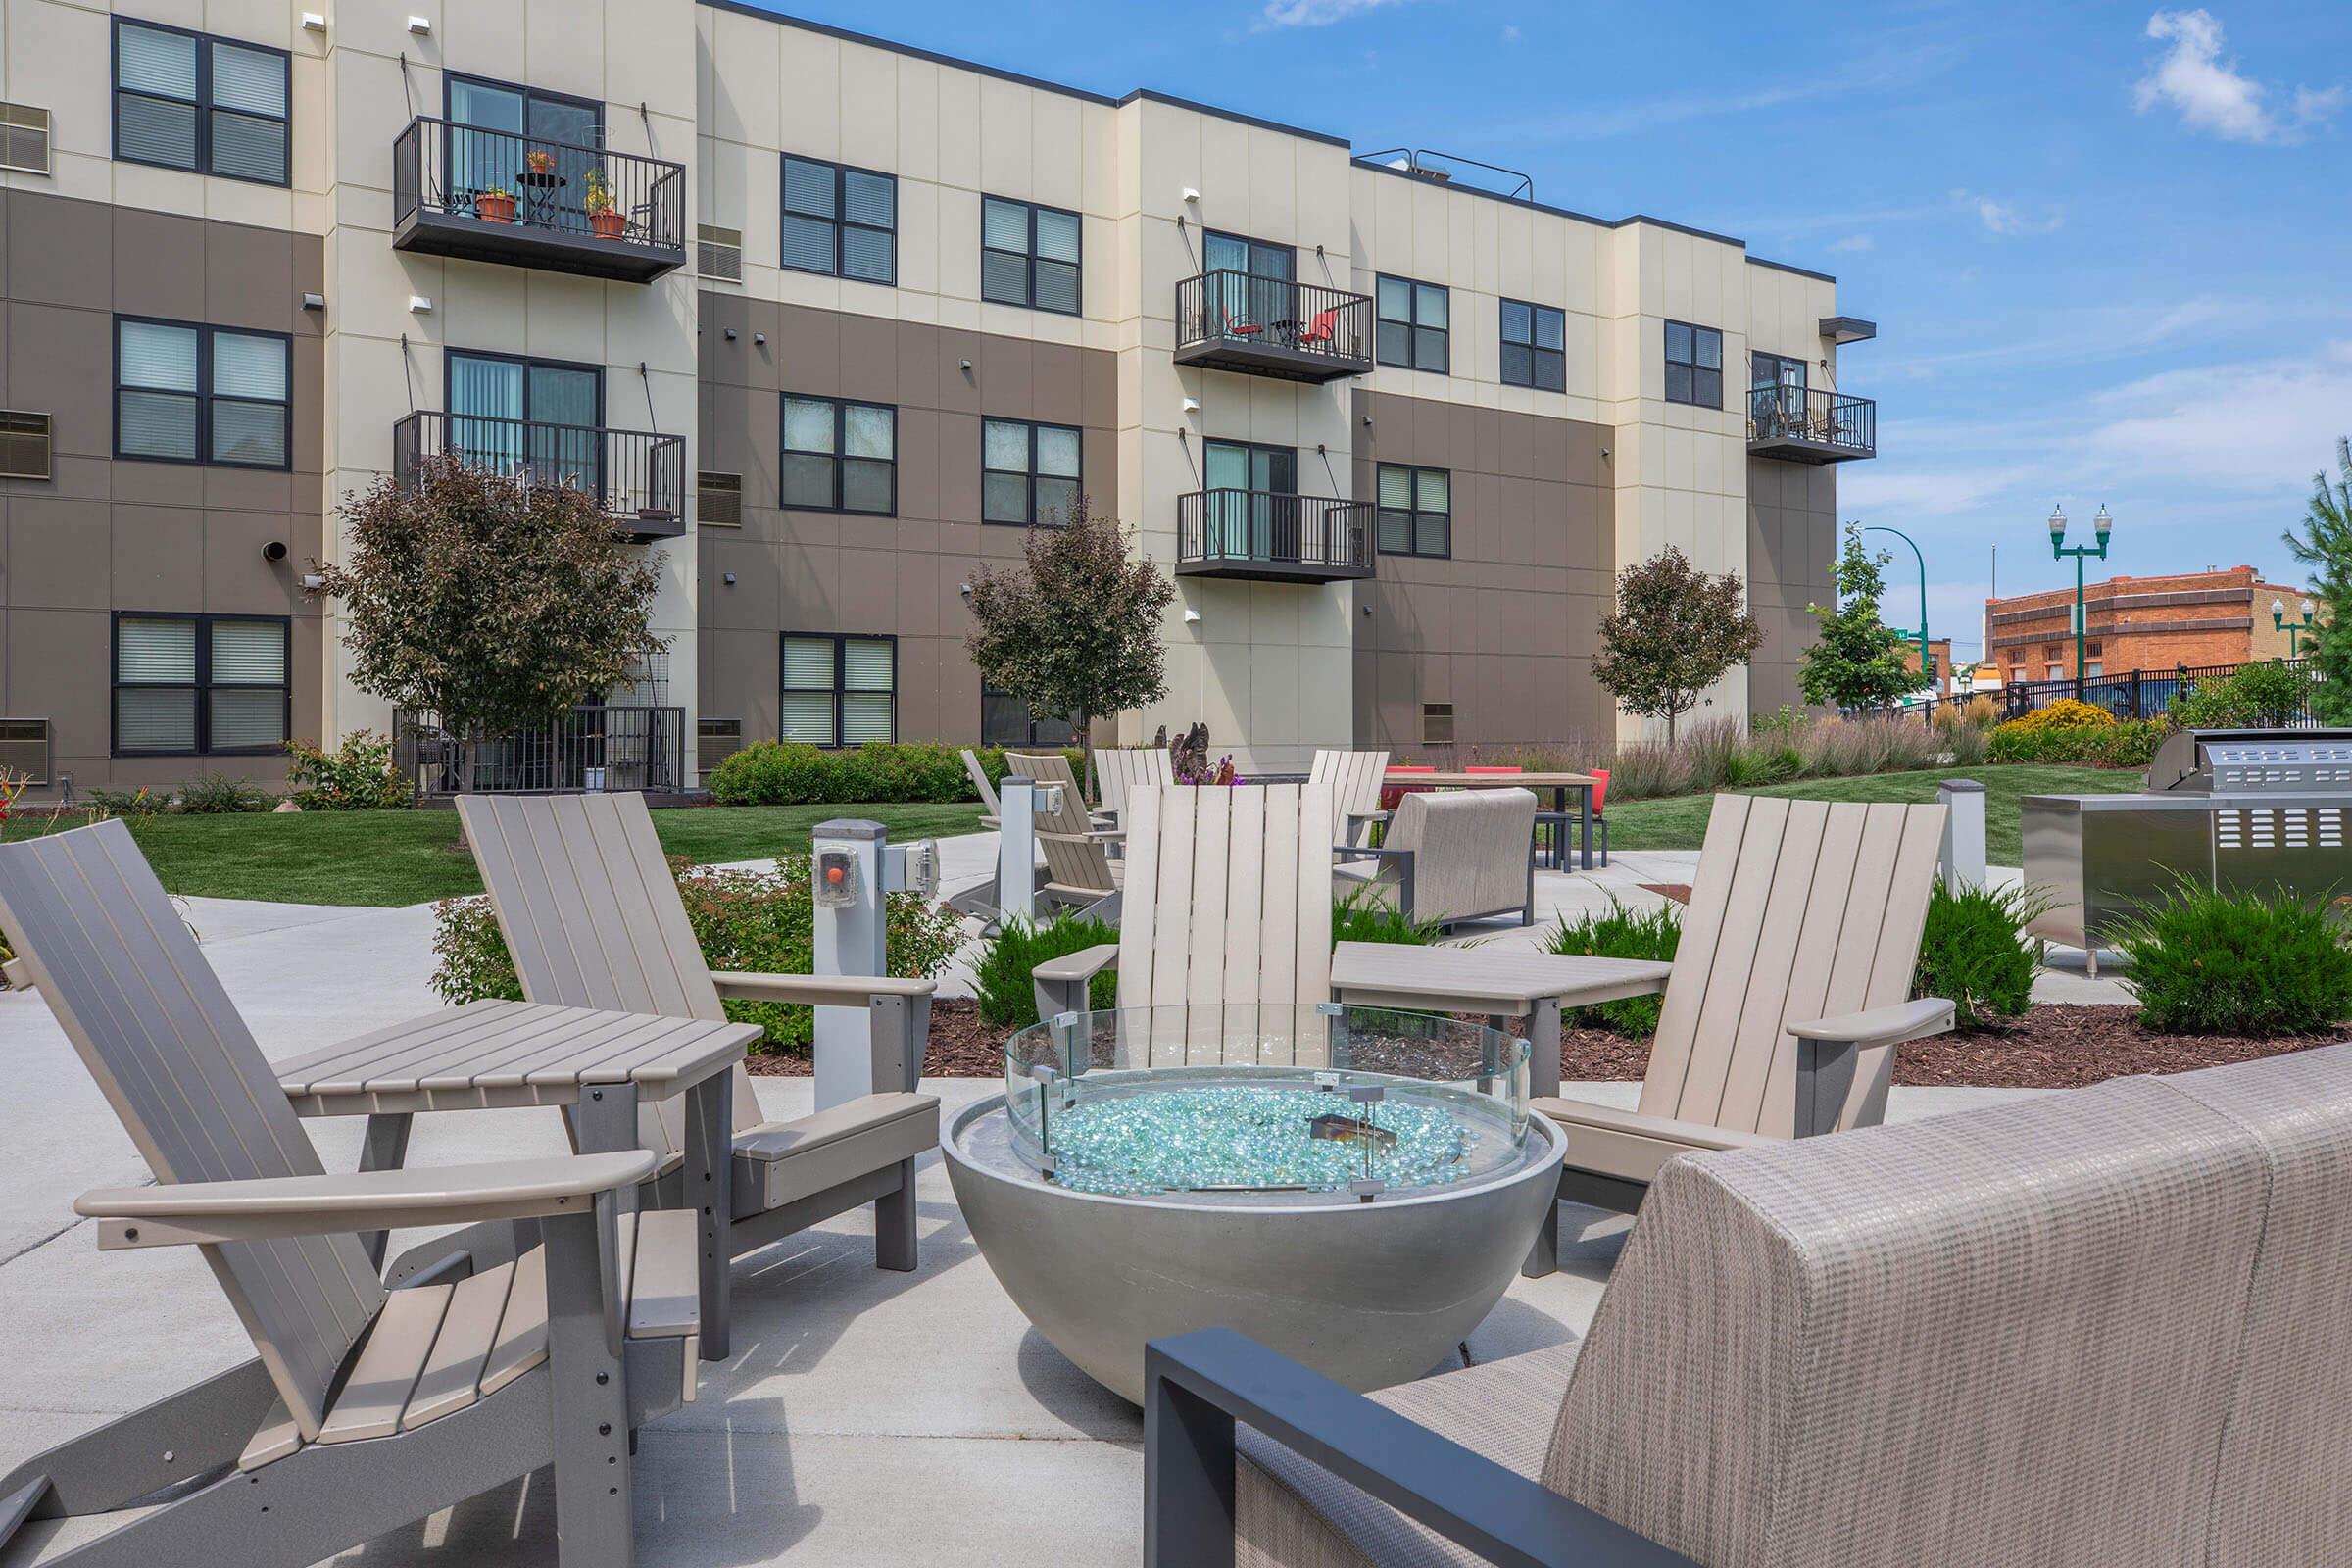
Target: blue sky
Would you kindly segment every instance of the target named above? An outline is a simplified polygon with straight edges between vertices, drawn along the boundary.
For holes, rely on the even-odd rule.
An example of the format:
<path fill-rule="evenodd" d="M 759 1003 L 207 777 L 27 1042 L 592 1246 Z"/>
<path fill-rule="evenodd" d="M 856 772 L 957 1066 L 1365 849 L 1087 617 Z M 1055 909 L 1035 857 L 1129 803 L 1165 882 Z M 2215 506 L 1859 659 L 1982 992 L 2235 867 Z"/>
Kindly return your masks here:
<path fill-rule="evenodd" d="M 2109 570 L 2143 574 L 2243 563 L 2291 574 L 2281 539 L 2352 416 L 2352 4 L 2229 0 L 2198 10 L 2132 4 L 1906 0 L 1843 6 L 1478 0 L 1193 0 L 1179 7 L 1051 0 L 902 0 L 886 7 L 803 0 L 777 9 L 1117 96 L 1140 85 L 1349 137 L 1361 151 L 1406 144 L 1459 153 L 1531 172 L 1539 200 L 1608 218 L 1639 212 L 1746 238 L 1753 254 L 1837 273 L 1842 310 L 1877 320 L 1880 339 L 1845 351 L 1842 389 L 1880 400 L 1880 458 L 1840 468 L 1841 514 L 1909 531 L 1927 551 L 1934 630 L 1973 653 L 1996 544 L 2002 592 L 2067 585 L 2073 572 L 2049 558 L 2045 517 L 2062 501 L 2082 539 L 2101 502 L 2117 518 Z"/>

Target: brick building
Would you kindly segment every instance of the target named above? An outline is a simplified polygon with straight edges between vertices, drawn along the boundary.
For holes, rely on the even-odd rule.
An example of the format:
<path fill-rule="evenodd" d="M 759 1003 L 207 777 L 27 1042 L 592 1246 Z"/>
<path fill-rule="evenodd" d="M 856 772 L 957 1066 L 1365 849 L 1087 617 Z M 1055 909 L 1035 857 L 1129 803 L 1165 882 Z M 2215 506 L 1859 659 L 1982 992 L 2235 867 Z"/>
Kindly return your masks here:
<path fill-rule="evenodd" d="M 2307 589 L 2265 582 L 2255 567 L 2239 564 L 2230 568 L 2152 577 L 2120 576 L 2087 585 L 2083 675 L 2194 667 L 2287 656 L 2290 640 L 2272 624 L 2271 606 L 2274 599 L 2285 601 L 2290 618 L 2297 616 Z M 1986 601 L 1986 652 L 2009 682 L 2072 678 L 2076 673 L 2072 587 Z"/>
<path fill-rule="evenodd" d="M 1954 668 L 1951 644 L 1949 638 L 1931 638 L 1929 645 L 1934 661 L 1934 681 L 1938 691 L 1948 690 Z M 1913 640 L 1906 642 L 1904 652 L 1906 667 L 1916 672 L 1921 666 L 1917 642 Z"/>

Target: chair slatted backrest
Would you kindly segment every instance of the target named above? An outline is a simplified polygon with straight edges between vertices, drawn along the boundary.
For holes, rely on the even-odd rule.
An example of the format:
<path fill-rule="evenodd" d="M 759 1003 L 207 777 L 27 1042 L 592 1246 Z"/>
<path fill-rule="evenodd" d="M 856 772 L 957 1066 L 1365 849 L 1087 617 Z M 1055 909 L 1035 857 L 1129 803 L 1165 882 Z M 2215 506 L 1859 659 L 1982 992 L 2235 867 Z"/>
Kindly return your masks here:
<path fill-rule="evenodd" d="M 1286 1044 L 1313 1030 L 1312 1004 L 1330 1000 L 1332 854 L 1321 834 L 1332 810 L 1328 787 L 1282 784 L 1266 786 L 1139 788 L 1131 795 L 1118 971 L 1118 1007 L 1154 1010 L 1150 1065 L 1221 1060 L 1223 1042 L 1258 1029 L 1262 1059 L 1292 1060 Z"/>
<path fill-rule="evenodd" d="M 1097 750 L 1095 757 L 1102 808 L 1123 816 L 1131 789 L 1140 785 L 1170 786 L 1174 781 L 1169 753 L 1163 748 L 1147 747 L 1143 748 L 1111 748 Z"/>
<path fill-rule="evenodd" d="M 1642 1112 L 1785 1137 L 1794 1132 L 1796 1060 L 1786 1023 L 1841 1015 L 1907 1000 L 1936 874 L 1945 807 L 1800 801 L 1717 795 L 1640 1101 Z M 1838 1127 L 1882 1120 L 1892 1062 L 1892 1047 L 1863 1052 Z"/>
<path fill-rule="evenodd" d="M 1107 895 L 1114 889 L 1107 852 L 1102 842 L 1082 842 L 1094 826 L 1067 758 L 1060 754 L 1006 754 L 1008 775 L 1029 777 L 1038 783 L 1062 785 L 1060 810 L 1037 817 L 1038 832 L 1059 836 L 1041 839 L 1050 881 L 1059 887 Z"/>
<path fill-rule="evenodd" d="M 637 793 L 534 796 L 460 796 L 457 808 L 527 999 L 536 1003 L 714 1020 L 726 1016 L 645 803 Z M 684 1097 L 639 1105 L 639 1130 L 643 1146 L 666 1156 L 685 1148 Z M 756 1096 L 740 1063 L 732 1097 L 737 1131 L 760 1124 Z"/>
<path fill-rule="evenodd" d="M 1389 751 L 1354 751 L 1319 750 L 1313 755 L 1308 783 L 1329 785 L 1334 796 L 1334 846 L 1348 842 L 1349 816 L 1366 815 L 1379 810 L 1383 784 L 1389 768 Z"/>
<path fill-rule="evenodd" d="M 42 995 L 160 1184 L 316 1176 L 324 1168 L 254 1039 L 122 821 L 113 821 L 0 847 L 0 921 Z M 355 1234 L 205 1246 L 201 1248 L 305 1440 L 318 1436 L 330 1388 L 349 1350 L 382 1304 L 386 1293 Z"/>
<path fill-rule="evenodd" d="M 996 790 L 975 753 L 967 748 L 961 751 L 962 761 L 983 805 L 986 815 L 993 818 L 1000 814 L 999 800 Z"/>

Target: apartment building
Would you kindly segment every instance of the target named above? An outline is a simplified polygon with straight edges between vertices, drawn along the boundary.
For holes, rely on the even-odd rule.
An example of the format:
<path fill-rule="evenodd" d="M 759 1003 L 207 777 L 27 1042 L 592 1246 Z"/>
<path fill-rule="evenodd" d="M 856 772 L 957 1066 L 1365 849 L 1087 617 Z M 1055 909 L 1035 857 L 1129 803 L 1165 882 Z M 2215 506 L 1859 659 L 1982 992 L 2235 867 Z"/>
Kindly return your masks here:
<path fill-rule="evenodd" d="M 2265 582 L 2257 567 L 2243 565 L 2150 577 L 2124 575 L 2086 584 L 2082 672 L 2086 678 L 2135 670 L 2168 671 L 2289 657 L 2291 640 L 2284 622 L 2299 628 L 2308 589 Z M 1987 657 L 2013 682 L 2076 677 L 2075 594 L 2071 588 L 1986 600 Z"/>
<path fill-rule="evenodd" d="M 1348 139 L 1142 91 L 1117 100 L 716 0 L 346 0 L 315 11 L 244 0 L 17 0 L 0 23 L 0 760 L 87 784 L 169 783 L 208 769 L 276 778 L 282 740 L 392 727 L 395 716 L 350 684 L 336 606 L 306 588 L 311 562 L 336 558 L 338 498 L 437 452 L 591 489 L 661 565 L 662 656 L 613 701 L 662 710 L 682 752 L 663 783 L 753 738 L 1048 740 L 1056 725 L 985 689 L 962 649 L 967 584 L 1084 496 L 1174 576 L 1168 697 L 1114 725 L 1127 741 L 1201 721 L 1250 767 L 1300 766 L 1316 746 L 1360 744 L 1459 760 L 1474 747 L 1634 732 L 1589 676 L 1614 571 L 1673 544 L 1708 569 L 1744 572 L 1767 642 L 1711 699 L 1732 716 L 1792 701 L 1807 602 L 1828 595 L 1838 463 L 1874 454 L 1875 406 L 1838 391 L 1838 351 L 1876 329 L 1839 312 L 1830 276 L 1748 256 L 1741 242 L 1643 217 L 1603 220 L 1539 202 L 1530 183 L 1407 150 L 1362 156 Z"/>

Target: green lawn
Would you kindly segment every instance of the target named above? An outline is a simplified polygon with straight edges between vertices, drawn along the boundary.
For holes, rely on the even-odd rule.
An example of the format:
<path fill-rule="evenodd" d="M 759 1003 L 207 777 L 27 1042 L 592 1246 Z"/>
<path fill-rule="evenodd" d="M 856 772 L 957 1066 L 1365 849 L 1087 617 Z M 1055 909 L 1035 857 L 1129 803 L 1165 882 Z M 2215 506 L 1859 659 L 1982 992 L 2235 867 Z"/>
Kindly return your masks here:
<path fill-rule="evenodd" d="M 459 846 L 457 814 L 449 810 L 159 816 L 135 824 L 142 847 L 168 890 L 175 894 L 332 905 L 395 906 L 481 892 L 471 857 Z M 978 831 L 979 804 L 954 805 L 883 805 L 660 809 L 652 813 L 665 850 L 704 862 L 764 858 L 785 848 L 806 850 L 814 824 L 841 816 L 880 820 L 894 839 L 904 840 Z M 19 819 L 6 823 L 7 839 L 30 836 L 51 827 L 46 819 Z"/>
<path fill-rule="evenodd" d="M 2014 764 L 1898 772 L 1843 779 L 1807 781 L 1741 791 L 1749 794 L 1841 801 L 1920 803 L 1935 801 L 1938 782 L 1953 777 L 1973 777 L 1986 787 L 1987 861 L 1996 865 L 2018 866 L 2022 858 L 2019 801 L 2023 795 L 2127 793 L 2141 789 L 2145 776 L 2140 770 Z M 1611 804 L 1607 809 L 1611 849 L 1698 849 L 1704 837 L 1712 797 L 1701 795 Z"/>

